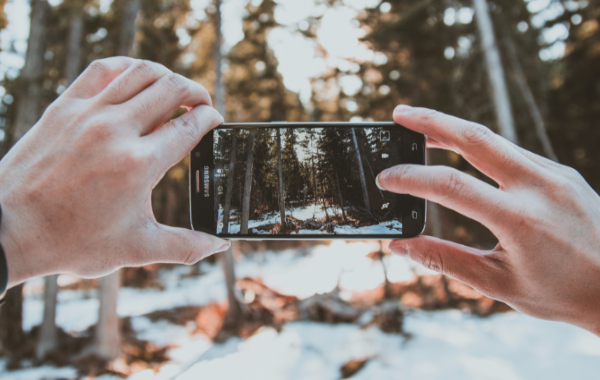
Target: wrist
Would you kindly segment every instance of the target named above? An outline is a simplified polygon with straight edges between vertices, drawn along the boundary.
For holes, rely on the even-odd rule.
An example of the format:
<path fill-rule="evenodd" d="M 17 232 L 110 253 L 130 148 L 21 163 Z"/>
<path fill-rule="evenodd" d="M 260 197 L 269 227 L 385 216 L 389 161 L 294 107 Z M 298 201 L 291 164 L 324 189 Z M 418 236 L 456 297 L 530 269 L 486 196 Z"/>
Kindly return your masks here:
<path fill-rule="evenodd" d="M 31 260 L 32 256 L 31 247 L 35 246 L 35 236 L 33 240 L 18 231 L 24 229 L 17 227 L 21 224 L 10 206 L 8 201 L 6 206 L 4 200 L 0 202 L 2 210 L 2 216 L 0 222 L 0 243 L 3 249 L 8 273 L 8 280 L 7 289 L 15 286 L 25 281 L 30 278 L 43 274 L 36 270 L 42 268 L 44 264 L 41 259 Z"/>

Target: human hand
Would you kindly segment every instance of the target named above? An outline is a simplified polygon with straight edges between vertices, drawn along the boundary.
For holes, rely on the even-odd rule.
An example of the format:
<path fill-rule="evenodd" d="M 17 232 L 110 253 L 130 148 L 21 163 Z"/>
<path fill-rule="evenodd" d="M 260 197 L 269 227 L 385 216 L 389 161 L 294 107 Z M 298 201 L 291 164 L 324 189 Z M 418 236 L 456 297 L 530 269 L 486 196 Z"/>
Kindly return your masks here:
<path fill-rule="evenodd" d="M 116 57 L 93 62 L 77 80 L 48 108 L 40 120 L 8 153 L 0 162 L 0 202 L 2 209 L 0 240 L 6 253 L 9 271 L 9 288 L 31 277 L 56 273 L 70 273 L 84 277 L 102 276 L 124 266 L 138 266 L 158 262 L 191 264 L 213 253 L 227 249 L 229 242 L 203 233 L 160 225 L 154 218 L 151 203 L 151 191 L 169 168 L 181 160 L 208 131 L 222 123 L 222 117 L 212 108 L 209 94 L 202 86 L 170 71 L 160 64 L 123 57 Z M 190 110 L 178 118 L 162 125 L 181 105 Z"/>
<path fill-rule="evenodd" d="M 452 168 L 441 166 L 400 165 L 379 173 L 378 182 L 382 189 L 429 199 L 463 214 L 482 223 L 493 232 L 500 242 L 493 251 L 483 251 L 427 236 L 394 241 L 389 245 L 392 252 L 405 255 L 429 268 L 468 284 L 486 296 L 505 302 L 517 310 L 538 318 L 568 322 L 600 335 L 600 198 L 576 170 L 544 158 L 516 146 L 483 126 L 427 109 L 398 106 L 394 113 L 394 120 L 407 128 L 427 135 L 427 146 L 454 150 L 498 184 L 497 188 Z"/>

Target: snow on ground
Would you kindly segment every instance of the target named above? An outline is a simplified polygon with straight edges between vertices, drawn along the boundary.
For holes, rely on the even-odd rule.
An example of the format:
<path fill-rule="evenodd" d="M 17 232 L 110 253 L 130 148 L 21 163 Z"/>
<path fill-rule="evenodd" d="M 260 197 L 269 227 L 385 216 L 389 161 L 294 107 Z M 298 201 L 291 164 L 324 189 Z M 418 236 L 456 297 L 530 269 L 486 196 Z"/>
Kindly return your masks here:
<path fill-rule="evenodd" d="M 393 220 L 370 226 L 355 227 L 350 225 L 334 226 L 334 234 L 360 234 L 364 235 L 371 234 L 388 234 L 392 233 L 397 234 L 402 232 L 402 225 L 399 221 Z M 286 210 L 286 214 L 303 221 L 313 219 L 322 219 L 326 217 L 325 208 L 321 205 L 314 203 L 304 207 L 297 207 Z M 262 226 L 280 223 L 280 214 L 277 210 L 264 216 L 263 220 L 250 220 L 248 223 L 249 232 L 256 234 L 269 234 L 269 231 L 252 230 Z M 240 223 L 230 222 L 228 231 L 232 234 L 240 233 Z M 297 234 L 331 234 L 326 231 L 302 229 Z M 335 215 L 340 213 L 340 208 L 328 207 L 327 210 L 328 215 Z M 223 221 L 223 209 L 219 208 L 219 221 Z M 222 232 L 222 222 L 217 227 L 217 233 Z M 237 210 L 231 210 L 232 213 Z"/>
<path fill-rule="evenodd" d="M 307 255 L 298 255 L 296 250 L 288 250 L 277 252 L 270 251 L 245 255 L 236 264 L 236 276 L 241 277 L 260 277 L 268 285 L 284 293 L 304 298 L 312 295 L 332 291 L 339 279 L 342 290 L 355 291 L 372 289 L 381 284 L 384 280 L 381 264 L 366 257 L 366 254 L 378 248 L 378 244 L 368 243 L 347 243 L 340 240 L 328 245 L 314 246 Z M 143 315 L 154 311 L 189 305 L 202 305 L 226 299 L 226 291 L 223 285 L 223 274 L 220 263 L 213 265 L 201 262 L 201 270 L 206 273 L 198 277 L 185 277 L 192 268 L 183 266 L 161 271 L 159 280 L 164 286 L 164 290 L 149 288 L 141 289 L 124 287 L 120 290 L 117 311 L 120 317 Z M 96 323 L 99 304 L 94 291 L 87 292 L 70 290 L 62 290 L 59 294 L 59 302 L 57 308 L 57 324 L 66 331 L 81 331 Z M 24 327 L 27 331 L 41 323 L 43 312 L 43 302 L 40 285 L 41 279 L 35 279 L 27 283 L 25 292 L 28 294 L 24 301 Z M 413 276 L 409 261 L 399 256 L 386 257 L 389 276 L 392 281 L 408 280 Z M 32 289 L 36 289 L 38 293 L 33 293 Z"/>
<path fill-rule="evenodd" d="M 405 330 L 413 336 L 408 340 L 400 335 L 383 333 L 376 326 L 363 329 L 354 324 L 333 325 L 311 322 L 294 322 L 286 324 L 280 333 L 271 328 L 264 328 L 245 341 L 238 338 L 228 340 L 223 344 L 214 344 L 203 335 L 192 336 L 186 328 L 163 321 L 153 322 L 144 317 L 133 317 L 132 324 L 139 337 L 161 345 L 167 343 L 180 346 L 169 351 L 171 361 L 162 366 L 157 373 L 147 370 L 130 376 L 128 380 L 204 379 L 238 380 L 243 379 L 336 380 L 340 378 L 340 366 L 352 359 L 370 359 L 366 366 L 352 378 L 357 380 L 378 379 L 479 380 L 564 379 L 593 380 L 600 374 L 600 339 L 588 332 L 566 324 L 539 320 L 517 313 L 498 314 L 488 318 L 480 318 L 456 310 L 432 312 L 416 312 L 406 315 Z M 43 367 L 4 373 L 0 371 L 3 380 L 55 379 L 73 377 L 74 369 Z"/>
<path fill-rule="evenodd" d="M 221 266 L 203 263 L 201 267 L 205 274 L 199 277 L 185 277 L 190 268 L 182 266 L 160 272 L 160 279 L 166 290 L 122 288 L 117 309 L 121 316 L 132 316 L 131 323 L 139 338 L 174 347 L 168 352 L 171 359 L 156 374 L 149 370 L 130 376 L 130 380 L 195 379 L 201 375 L 203 379 L 340 379 L 339 368 L 350 359 L 372 358 L 353 379 L 499 379 L 596 379 L 600 369 L 600 339 L 581 329 L 560 323 L 537 320 L 518 313 L 499 314 L 483 319 L 459 311 L 413 312 L 405 317 L 405 330 L 413 336 L 408 340 L 398 335 L 383 333 L 375 327 L 364 329 L 355 324 L 330 325 L 313 322 L 289 322 L 279 333 L 270 328 L 263 328 L 248 340 L 231 339 L 223 344 L 213 344 L 205 335 L 191 335 L 196 326 L 177 326 L 163 320 L 153 322 L 141 315 L 153 311 L 187 305 L 199 305 L 226 299 Z M 374 288 L 383 282 L 382 264 L 365 256 L 379 247 L 377 243 L 337 241 L 328 246 L 315 246 L 302 255 L 296 250 L 256 253 L 243 256 L 235 266 L 238 277 L 250 276 L 262 278 L 265 283 L 283 293 L 305 298 L 314 294 L 331 291 L 339 281 L 342 295 Z M 57 323 L 67 331 L 79 331 L 96 322 L 97 304 L 94 292 L 60 291 Z M 74 369 L 45 367 L 5 372 L 0 360 L 0 378 L 11 380 L 74 378 Z M 39 280 L 27 283 L 24 313 L 25 325 L 29 328 L 41 322 L 42 307 Z M 429 273 L 400 256 L 386 256 L 389 279 L 394 282 L 410 279 L 416 273 Z"/>
<path fill-rule="evenodd" d="M 406 317 L 406 330 L 414 336 L 408 340 L 399 335 L 382 333 L 377 327 L 363 329 L 353 324 L 332 325 L 310 322 L 294 322 L 286 324 L 280 333 L 267 327 L 243 342 L 235 342 L 236 350 L 228 348 L 224 356 L 200 360 L 175 379 L 195 379 L 201 374 L 203 379 L 308 379 L 313 380 L 340 379 L 340 366 L 352 359 L 372 358 L 368 363 L 353 379 L 456 379 L 490 379 L 506 380 L 529 379 L 596 379 L 600 369 L 600 339 L 585 331 L 566 324 L 537 320 L 518 313 L 501 314 L 486 319 L 478 318 L 455 310 L 439 312 L 416 312 Z M 141 379 L 162 379 L 148 372 Z"/>

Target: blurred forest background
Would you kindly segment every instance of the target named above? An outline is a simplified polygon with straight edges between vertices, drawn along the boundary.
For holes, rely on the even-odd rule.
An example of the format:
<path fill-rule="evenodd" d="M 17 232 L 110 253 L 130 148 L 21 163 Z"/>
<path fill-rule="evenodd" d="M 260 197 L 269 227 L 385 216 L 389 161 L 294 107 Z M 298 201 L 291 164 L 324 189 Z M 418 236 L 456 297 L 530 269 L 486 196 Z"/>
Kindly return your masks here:
<path fill-rule="evenodd" d="M 283 0 L 0 0 L 0 154 L 5 154 L 35 123 L 44 111 L 93 60 L 120 54 L 155 61 L 206 86 L 227 121 L 333 121 L 390 120 L 394 106 L 402 103 L 431 108 L 483 124 L 523 147 L 577 169 L 597 192 L 600 187 L 599 155 L 600 129 L 600 2 L 583 0 L 324 0 L 301 1 Z M 246 339 L 267 325 L 286 332 L 286 324 L 298 319 L 332 324 L 342 322 L 376 325 L 381 331 L 411 339 L 401 323 L 407 310 L 457 309 L 484 316 L 509 310 L 508 306 L 489 300 L 449 279 L 411 268 L 413 277 L 403 282 L 388 278 L 395 264 L 383 242 L 364 242 L 361 254 L 383 269 L 383 280 L 355 297 L 345 297 L 340 279 L 324 294 L 293 296 L 268 286 L 244 264 L 251 260 L 282 260 L 293 251 L 299 257 L 315 257 L 320 248 L 305 242 L 247 242 L 237 244 L 226 254 L 190 268 L 188 273 L 169 265 L 128 268 L 100 280 L 82 280 L 64 276 L 52 276 L 11 289 L 0 312 L 1 371 L 42 368 L 39 378 L 71 378 L 107 374 L 121 378 L 142 371 L 157 371 L 174 357 L 167 343 L 159 344 L 136 334 L 143 313 L 145 322 L 168 321 L 218 342 Z M 149 288 L 156 300 L 173 285 L 164 278 L 176 277 L 180 283 L 205 280 L 218 273 L 220 286 L 228 291 L 213 299 L 129 314 L 116 311 L 128 294 Z M 153 208 L 159 222 L 189 228 L 187 159 L 171 169 L 153 191 Z M 426 233 L 484 249 L 494 247 L 495 237 L 482 226 L 447 209 L 431 205 Z M 57 314 L 70 297 L 81 297 L 80 308 L 91 310 L 95 316 L 76 333 L 58 325 Z M 428 152 L 428 163 L 448 165 L 489 181 L 456 153 L 436 150 Z M 374 367 L 371 353 L 337 365 L 341 378 Z M 329 245 L 330 251 L 352 251 L 350 245 Z M 173 374 L 183 371 L 196 361 L 190 359 Z M 69 368 L 54 377 L 50 368 Z M 38 315 L 36 324 L 26 322 L 32 313 Z M 372 314 L 366 323 L 361 319 L 366 309 Z M 207 288 L 197 287 L 194 293 L 208 292 Z"/>

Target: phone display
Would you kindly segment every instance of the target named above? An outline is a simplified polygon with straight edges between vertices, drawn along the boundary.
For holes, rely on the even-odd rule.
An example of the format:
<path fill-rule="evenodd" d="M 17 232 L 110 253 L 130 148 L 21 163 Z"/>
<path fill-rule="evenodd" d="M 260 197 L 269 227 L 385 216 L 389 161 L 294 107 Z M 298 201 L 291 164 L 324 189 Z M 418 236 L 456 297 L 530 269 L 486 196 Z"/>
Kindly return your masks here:
<path fill-rule="evenodd" d="M 192 217 L 193 227 L 222 237 L 263 239 L 276 238 L 300 239 L 304 238 L 403 237 L 420 233 L 424 226 L 424 201 L 411 197 L 380 190 L 376 185 L 375 177 L 382 170 L 405 162 L 424 163 L 424 137 L 393 123 L 266 123 L 262 124 L 225 124 L 208 134 L 192 153 L 190 162 Z M 196 208 L 203 204 L 202 211 Z"/>

